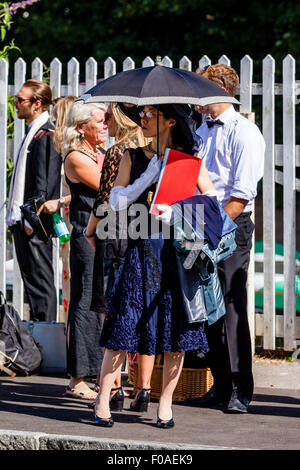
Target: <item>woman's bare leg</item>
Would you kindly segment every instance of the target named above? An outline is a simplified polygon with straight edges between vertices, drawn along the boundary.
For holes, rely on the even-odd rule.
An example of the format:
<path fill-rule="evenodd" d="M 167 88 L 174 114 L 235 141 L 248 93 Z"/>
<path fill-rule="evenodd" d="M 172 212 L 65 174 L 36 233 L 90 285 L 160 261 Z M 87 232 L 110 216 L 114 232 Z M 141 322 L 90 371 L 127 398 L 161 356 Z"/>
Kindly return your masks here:
<path fill-rule="evenodd" d="M 116 351 L 105 349 L 105 351 L 101 370 L 100 379 L 100 390 L 97 397 L 95 405 L 95 414 L 99 417 L 105 419 L 110 417 L 110 411 L 109 407 L 110 395 L 111 389 L 113 388 L 114 382 L 120 371 L 126 355 L 126 351 Z"/>
<path fill-rule="evenodd" d="M 158 409 L 158 417 L 163 421 L 169 421 L 172 417 L 172 399 L 174 391 L 178 382 L 183 365 L 184 357 L 184 351 L 180 352 L 165 352 L 164 355 L 163 378 L 162 390 L 159 402 Z"/>
<path fill-rule="evenodd" d="M 151 356 L 143 354 L 137 354 L 138 372 L 138 386 L 141 388 L 151 389 L 151 380 L 155 359 L 155 355 L 151 355 Z M 137 397 L 139 390 L 138 390 L 136 395 L 131 405 L 135 405 Z"/>

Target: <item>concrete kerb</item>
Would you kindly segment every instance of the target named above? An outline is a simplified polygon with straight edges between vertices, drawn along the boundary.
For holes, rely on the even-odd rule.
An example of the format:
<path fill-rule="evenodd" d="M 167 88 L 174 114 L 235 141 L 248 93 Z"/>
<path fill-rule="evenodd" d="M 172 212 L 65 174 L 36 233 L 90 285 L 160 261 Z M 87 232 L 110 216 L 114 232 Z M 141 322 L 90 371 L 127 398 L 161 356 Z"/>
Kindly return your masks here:
<path fill-rule="evenodd" d="M 207 450 L 242 450 L 234 447 L 194 445 L 166 443 L 162 444 L 140 441 L 114 440 L 102 438 L 96 438 L 92 439 L 88 437 L 81 437 L 69 435 L 60 435 L 31 432 L 25 432 L 10 430 L 0 430 L 0 450 L 81 450 L 103 450 L 107 451 L 128 450 Z M 255 450 L 253 449 L 242 449 L 245 450 Z"/>

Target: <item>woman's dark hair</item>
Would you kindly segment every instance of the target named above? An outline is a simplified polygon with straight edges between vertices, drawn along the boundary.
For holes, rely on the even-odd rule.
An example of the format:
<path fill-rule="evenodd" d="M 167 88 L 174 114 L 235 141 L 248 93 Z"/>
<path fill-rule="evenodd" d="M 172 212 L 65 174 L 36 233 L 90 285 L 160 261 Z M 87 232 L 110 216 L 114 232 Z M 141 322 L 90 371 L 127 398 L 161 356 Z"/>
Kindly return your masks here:
<path fill-rule="evenodd" d="M 172 118 L 176 120 L 176 124 L 172 129 L 172 146 L 185 153 L 193 155 L 194 153 L 193 149 L 194 145 L 193 133 L 196 129 L 198 127 L 196 122 L 192 117 L 192 111 L 188 104 L 162 104 L 158 105 L 151 105 L 163 113 L 164 117 L 168 119 Z M 140 126 L 141 126 L 141 119 L 139 115 L 139 111 L 143 110 L 143 106 L 130 105 L 125 103 L 119 103 L 119 107 L 123 113 Z"/>
<path fill-rule="evenodd" d="M 172 146 L 185 153 L 193 155 L 194 140 L 192 133 L 194 129 L 194 123 L 191 117 L 192 110 L 188 105 L 182 104 L 163 104 L 153 106 L 163 113 L 164 117 L 167 119 L 173 118 L 176 122 L 175 126 L 172 129 Z"/>

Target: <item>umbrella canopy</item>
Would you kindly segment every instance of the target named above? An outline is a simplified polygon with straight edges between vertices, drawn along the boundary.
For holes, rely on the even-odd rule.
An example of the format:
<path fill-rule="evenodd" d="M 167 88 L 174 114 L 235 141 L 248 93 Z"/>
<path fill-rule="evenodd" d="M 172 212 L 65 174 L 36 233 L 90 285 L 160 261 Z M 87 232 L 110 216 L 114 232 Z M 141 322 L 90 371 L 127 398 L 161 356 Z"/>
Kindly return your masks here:
<path fill-rule="evenodd" d="M 203 106 L 209 104 L 224 102 L 239 104 L 239 101 L 227 93 L 215 83 L 199 74 L 181 69 L 172 68 L 159 65 L 135 69 L 119 73 L 101 82 L 88 91 L 77 99 L 77 101 L 92 102 L 109 102 L 130 103 L 139 106 L 165 104 L 173 103 L 190 104 Z"/>

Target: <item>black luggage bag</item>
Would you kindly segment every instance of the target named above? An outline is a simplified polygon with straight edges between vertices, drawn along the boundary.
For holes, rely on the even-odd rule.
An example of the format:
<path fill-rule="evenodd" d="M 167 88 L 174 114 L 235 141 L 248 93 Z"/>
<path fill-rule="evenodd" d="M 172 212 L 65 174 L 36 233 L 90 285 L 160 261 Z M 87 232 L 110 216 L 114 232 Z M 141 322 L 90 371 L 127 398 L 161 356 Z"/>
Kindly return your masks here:
<path fill-rule="evenodd" d="M 1 361 L 5 366 L 18 374 L 29 375 L 36 373 L 38 373 L 40 365 L 42 361 L 42 356 L 38 346 L 24 324 L 19 315 L 12 305 L 8 304 L 2 292 L 0 290 L 0 349 Z"/>

